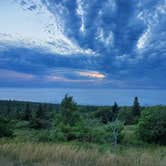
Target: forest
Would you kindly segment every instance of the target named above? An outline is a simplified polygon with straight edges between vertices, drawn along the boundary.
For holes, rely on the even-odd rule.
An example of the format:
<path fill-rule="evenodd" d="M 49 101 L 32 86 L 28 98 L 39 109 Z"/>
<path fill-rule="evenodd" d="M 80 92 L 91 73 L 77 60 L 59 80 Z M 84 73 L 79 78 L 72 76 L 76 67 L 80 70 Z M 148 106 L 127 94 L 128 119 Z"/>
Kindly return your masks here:
<path fill-rule="evenodd" d="M 166 106 L 141 106 L 138 97 L 133 98 L 133 106 L 119 106 L 117 101 L 110 106 L 102 106 L 78 105 L 72 96 L 66 94 L 60 104 L 42 103 L 8 100 L 0 100 L 0 165 L 13 165 L 43 165 L 53 165 L 57 162 L 57 165 L 79 165 L 104 165 L 124 165 L 159 165 L 164 166 L 166 159 Z M 134 164 L 127 160 L 136 160 Z M 67 153 L 74 154 L 69 157 Z M 152 156 L 156 153 L 155 157 Z"/>

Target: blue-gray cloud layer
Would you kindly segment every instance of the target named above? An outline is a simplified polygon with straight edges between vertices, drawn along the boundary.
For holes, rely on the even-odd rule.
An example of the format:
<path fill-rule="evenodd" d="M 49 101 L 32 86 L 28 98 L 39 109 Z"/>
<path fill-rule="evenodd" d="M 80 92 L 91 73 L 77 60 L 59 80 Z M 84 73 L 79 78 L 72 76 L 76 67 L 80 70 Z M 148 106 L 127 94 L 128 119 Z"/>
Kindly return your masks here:
<path fill-rule="evenodd" d="M 48 11 L 59 18 L 62 22 L 64 29 L 63 34 L 80 48 L 83 50 L 90 50 L 95 53 L 92 55 L 84 55 L 84 52 L 77 53 L 77 55 L 70 53 L 66 56 L 45 51 L 40 48 L 25 48 L 22 46 L 18 47 L 12 46 L 2 43 L 0 49 L 0 69 L 31 74 L 35 76 L 34 80 L 29 82 L 29 86 L 37 85 L 37 81 L 40 81 L 41 86 L 71 86 L 75 87 L 90 86 L 112 87 L 123 88 L 166 88 L 166 32 L 166 0 L 160 0 L 107 0 L 41 0 L 42 4 L 46 7 Z M 76 73 L 79 71 L 83 71 L 87 72 L 92 71 L 96 71 L 103 74 L 106 78 L 97 80 L 97 77 L 82 77 Z M 46 76 L 54 76 L 59 77 L 52 82 L 46 81 Z M 34 2 L 32 5 L 27 7 L 26 10 L 32 11 L 37 9 Z M 27 2 L 23 0 L 18 2 L 25 7 Z M 21 85 L 16 80 L 15 85 Z"/>

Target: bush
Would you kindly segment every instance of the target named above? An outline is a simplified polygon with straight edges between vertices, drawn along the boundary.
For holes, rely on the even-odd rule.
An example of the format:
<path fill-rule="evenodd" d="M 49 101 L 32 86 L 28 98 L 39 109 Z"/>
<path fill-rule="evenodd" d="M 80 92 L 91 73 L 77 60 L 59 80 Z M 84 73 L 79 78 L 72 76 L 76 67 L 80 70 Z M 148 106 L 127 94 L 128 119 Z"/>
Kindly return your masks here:
<path fill-rule="evenodd" d="M 123 138 L 122 131 L 124 127 L 123 123 L 118 120 L 115 120 L 115 121 L 106 125 L 105 132 L 107 134 L 105 138 L 106 142 L 112 143 L 115 144 L 119 143 L 122 139 Z"/>
<path fill-rule="evenodd" d="M 132 113 L 131 109 L 130 109 L 126 107 L 127 108 L 123 107 L 125 108 L 121 108 L 123 109 L 119 111 L 118 118 L 120 121 L 124 122 L 125 125 L 130 125 L 134 123 L 134 117 Z"/>
<path fill-rule="evenodd" d="M 62 123 L 58 124 L 60 125 L 55 126 L 54 130 L 51 133 L 51 140 L 54 141 L 78 141 L 82 142 L 101 143 L 114 143 L 114 129 L 115 129 L 117 137 L 117 143 L 119 143 L 122 137 L 121 130 L 122 132 L 123 127 L 122 123 L 118 121 L 118 124 L 116 121 L 112 123 L 108 123 L 107 125 L 104 125 L 98 121 L 94 120 L 85 120 L 83 121 L 82 121 L 75 126 L 66 125 Z"/>
<path fill-rule="evenodd" d="M 1 118 L 0 119 L 0 137 L 9 137 L 13 135 L 13 131 L 12 131 L 10 123 L 8 122 L 9 121 Z"/>
<path fill-rule="evenodd" d="M 153 143 L 162 144 L 166 145 L 166 110 L 148 109 L 147 109 L 142 112 L 141 117 L 138 124 L 138 128 L 137 131 L 139 135 L 142 140 L 147 142 L 149 143 Z"/>
<path fill-rule="evenodd" d="M 114 117 L 114 113 L 110 110 L 107 108 L 103 108 L 98 110 L 96 110 L 98 111 L 94 113 L 94 117 L 100 119 L 100 121 L 105 124 L 106 124 L 112 121 Z"/>

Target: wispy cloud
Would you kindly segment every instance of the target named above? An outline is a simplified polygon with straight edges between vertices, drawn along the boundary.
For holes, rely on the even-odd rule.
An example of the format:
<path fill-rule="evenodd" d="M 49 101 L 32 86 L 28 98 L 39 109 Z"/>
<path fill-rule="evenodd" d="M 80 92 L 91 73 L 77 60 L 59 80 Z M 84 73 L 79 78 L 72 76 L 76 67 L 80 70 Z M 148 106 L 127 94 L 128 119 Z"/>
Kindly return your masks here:
<path fill-rule="evenodd" d="M 81 76 L 88 77 L 92 78 L 101 79 L 103 79 L 107 77 L 103 74 L 98 72 L 90 71 L 80 71 L 78 72 L 77 73 Z"/>
<path fill-rule="evenodd" d="M 1 18 L 0 25 L 1 23 L 0 32 L 1 32 L 0 41 L 6 43 L 19 45 L 21 47 L 37 47 L 45 49 L 49 52 L 54 53 L 65 55 L 77 54 L 90 55 L 94 55 L 94 51 L 88 49 L 84 49 L 79 46 L 71 40 L 66 36 L 64 35 L 64 31 L 63 26 L 60 21 L 57 15 L 53 15 L 42 2 L 43 1 L 37 0 L 34 1 L 30 0 L 18 0 L 14 2 L 10 0 L 9 1 L 3 2 L 3 6 L 1 12 L 1 17 L 5 11 L 9 13 L 2 18 Z"/>
<path fill-rule="evenodd" d="M 41 85 L 44 84 L 60 86 L 66 84 L 73 86 L 77 85 L 82 86 L 91 85 L 84 83 L 90 81 L 94 86 L 97 81 L 101 86 L 128 88 L 132 87 L 136 88 L 145 86 L 145 88 L 151 85 L 151 87 L 166 87 L 161 81 L 165 82 L 166 71 L 165 68 L 166 64 L 165 60 L 166 50 L 166 0 L 129 0 L 125 1 L 107 0 L 73 0 L 69 1 L 65 0 L 2 0 L 0 4 L 0 69 L 21 73 L 29 74 L 40 80 Z"/>
<path fill-rule="evenodd" d="M 21 72 L 19 72 L 8 70 L 0 69 L 0 79 L 5 79 L 7 81 L 17 80 L 20 81 L 31 80 L 35 79 L 35 76 L 34 75 Z"/>

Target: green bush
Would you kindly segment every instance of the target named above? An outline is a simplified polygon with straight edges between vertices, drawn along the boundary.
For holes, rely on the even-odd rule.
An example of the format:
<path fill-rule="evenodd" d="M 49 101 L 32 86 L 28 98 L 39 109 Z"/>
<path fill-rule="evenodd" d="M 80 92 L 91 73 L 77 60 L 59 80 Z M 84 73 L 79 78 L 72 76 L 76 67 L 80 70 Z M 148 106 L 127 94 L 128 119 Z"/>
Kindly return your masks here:
<path fill-rule="evenodd" d="M 12 127 L 11 126 L 8 120 L 0 118 L 0 137 L 9 137 L 13 135 Z"/>
<path fill-rule="evenodd" d="M 130 125 L 134 123 L 134 117 L 132 112 L 130 108 L 127 108 L 126 107 L 122 108 L 119 112 L 118 117 L 118 119 L 124 123 L 126 125 Z"/>
<path fill-rule="evenodd" d="M 50 132 L 49 130 L 39 130 L 41 131 L 36 133 L 37 137 L 37 141 L 42 142 L 47 142 L 51 141 Z"/>
<path fill-rule="evenodd" d="M 124 127 L 123 123 L 118 120 L 115 120 L 115 121 L 106 125 L 105 132 L 107 134 L 105 138 L 106 142 L 112 143 L 115 144 L 120 143 L 123 138 L 123 136 L 122 131 Z"/>
<path fill-rule="evenodd" d="M 148 109 L 146 109 L 142 112 L 141 117 L 139 120 L 137 132 L 142 140 L 147 142 L 149 143 L 153 143 L 162 144 L 166 145 L 166 110 Z"/>
<path fill-rule="evenodd" d="M 106 124 L 112 121 L 114 117 L 114 114 L 110 109 L 106 108 L 101 108 L 103 109 L 99 109 L 94 113 L 94 117 L 98 119 L 103 123 Z"/>
<path fill-rule="evenodd" d="M 81 122 L 74 126 L 66 125 L 62 123 L 56 126 L 55 127 L 53 131 L 51 131 L 51 140 L 54 141 L 78 141 L 82 142 L 101 143 L 113 143 L 114 141 L 114 129 L 115 129 L 117 137 L 117 143 L 119 143 L 122 137 L 121 130 L 122 132 L 123 126 L 122 124 L 119 120 L 118 122 L 116 121 L 112 123 L 110 123 L 106 125 L 103 124 L 98 121 L 94 120 L 90 119 L 92 120 L 87 120 L 81 121 Z"/>

